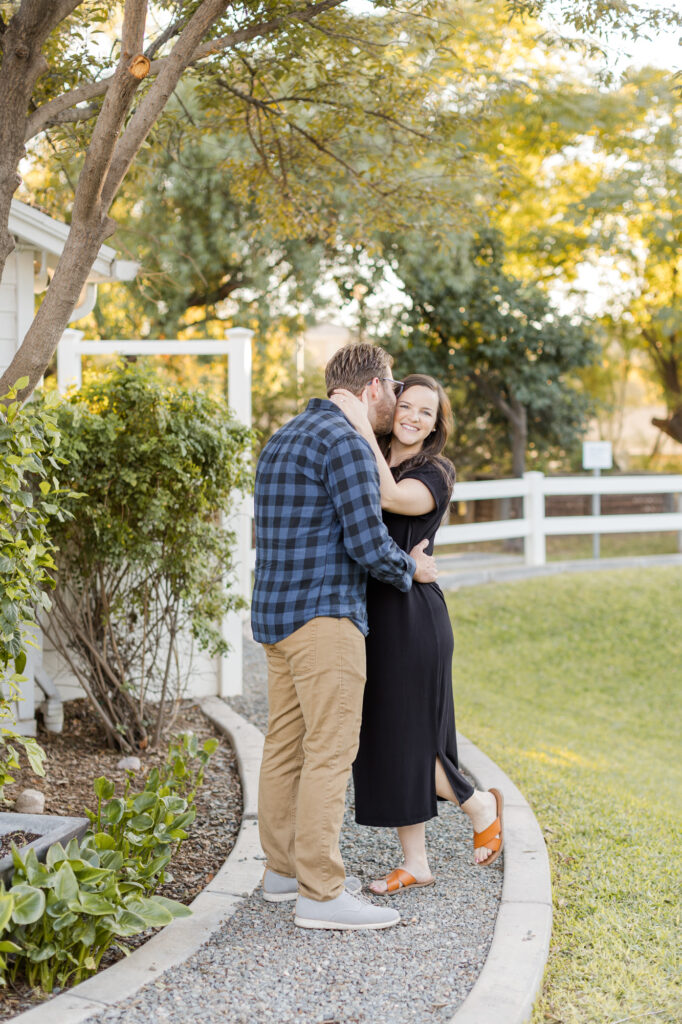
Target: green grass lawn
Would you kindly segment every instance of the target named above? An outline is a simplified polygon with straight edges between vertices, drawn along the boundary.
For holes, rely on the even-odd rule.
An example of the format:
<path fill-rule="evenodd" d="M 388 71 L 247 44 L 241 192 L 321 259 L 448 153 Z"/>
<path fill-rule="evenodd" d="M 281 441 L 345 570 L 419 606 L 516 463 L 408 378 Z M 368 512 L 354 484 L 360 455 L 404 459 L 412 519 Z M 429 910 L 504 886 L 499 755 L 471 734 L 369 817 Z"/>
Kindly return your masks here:
<path fill-rule="evenodd" d="M 679 989 L 681 858 L 680 686 L 682 679 L 682 568 L 662 568 L 565 576 L 465 589 L 448 597 L 455 636 L 454 680 L 458 727 L 500 765 L 521 788 L 536 813 L 550 850 L 554 893 L 554 930 L 543 992 L 534 1012 L 534 1024 L 614 1024 L 621 1021 L 681 1022 L 682 994 Z"/>

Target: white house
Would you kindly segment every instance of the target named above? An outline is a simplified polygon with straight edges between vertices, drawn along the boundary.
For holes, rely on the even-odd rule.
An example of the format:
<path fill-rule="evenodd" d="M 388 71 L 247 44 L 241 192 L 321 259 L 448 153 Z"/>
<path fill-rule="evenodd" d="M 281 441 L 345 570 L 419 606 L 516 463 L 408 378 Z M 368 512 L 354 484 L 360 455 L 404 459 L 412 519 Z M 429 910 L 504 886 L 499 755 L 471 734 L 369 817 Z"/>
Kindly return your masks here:
<path fill-rule="evenodd" d="M 0 374 L 7 368 L 32 322 L 36 307 L 36 296 L 45 291 L 49 282 L 49 274 L 56 266 L 69 233 L 69 226 L 18 200 L 12 200 L 8 227 L 17 245 L 7 259 L 0 283 Z M 72 314 L 71 323 L 90 313 L 95 304 L 98 283 L 134 279 L 138 269 L 138 263 L 118 259 L 114 249 L 102 245 L 81 295 L 79 304 Z M 35 674 L 41 675 L 42 653 L 38 636 L 37 646 L 30 651 L 25 673 L 27 681 L 22 688 L 22 698 L 17 707 L 18 731 L 28 734 L 35 734 Z"/>
<path fill-rule="evenodd" d="M 9 229 L 15 239 L 16 247 L 7 260 L 0 282 L 0 373 L 7 368 L 33 320 L 36 306 L 36 296 L 46 290 L 49 280 L 49 272 L 54 269 L 62 252 L 69 233 L 69 226 L 18 200 L 12 200 L 9 222 Z M 72 314 L 71 323 L 88 314 L 94 308 L 98 283 L 134 279 L 139 265 L 132 261 L 118 259 L 115 250 L 107 246 L 101 246 L 78 305 Z"/>

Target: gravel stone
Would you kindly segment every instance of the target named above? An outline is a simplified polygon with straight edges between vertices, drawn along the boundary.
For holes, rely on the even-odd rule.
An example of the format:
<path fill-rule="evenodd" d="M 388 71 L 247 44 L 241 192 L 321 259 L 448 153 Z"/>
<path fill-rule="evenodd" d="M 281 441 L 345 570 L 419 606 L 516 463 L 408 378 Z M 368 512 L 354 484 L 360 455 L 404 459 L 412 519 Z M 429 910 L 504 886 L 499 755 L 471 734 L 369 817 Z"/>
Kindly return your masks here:
<path fill-rule="evenodd" d="M 471 989 L 485 963 L 499 907 L 503 875 L 501 861 L 488 870 L 473 865 L 471 831 L 467 818 L 451 805 L 440 805 L 440 817 L 426 824 L 430 863 L 438 884 L 394 897 L 372 897 L 374 902 L 398 908 L 402 921 L 396 928 L 364 932 L 323 932 L 295 928 L 293 903 L 266 904 L 256 889 L 226 924 L 189 959 L 124 1002 L 88 1019 L 94 1024 L 147 1024 L 152 1019 L 176 1024 L 201 1019 L 201 1024 L 271 1022 L 278 1024 L 422 1024 L 448 1021 Z M 354 822 L 351 784 L 341 846 L 347 871 L 366 880 L 382 875 L 400 863 L 400 849 L 394 830 L 358 827 Z M 228 701 L 234 709 L 264 730 L 267 722 L 266 673 L 262 650 L 249 639 L 245 640 L 245 693 Z"/>
<path fill-rule="evenodd" d="M 136 772 L 141 770 L 141 759 L 135 756 L 127 756 L 129 757 L 124 757 L 119 760 L 116 765 L 117 769 Z"/>
<path fill-rule="evenodd" d="M 43 793 L 36 789 L 28 788 L 20 792 L 16 798 L 13 810 L 18 813 L 33 814 L 43 814 L 45 807 L 45 797 Z"/>

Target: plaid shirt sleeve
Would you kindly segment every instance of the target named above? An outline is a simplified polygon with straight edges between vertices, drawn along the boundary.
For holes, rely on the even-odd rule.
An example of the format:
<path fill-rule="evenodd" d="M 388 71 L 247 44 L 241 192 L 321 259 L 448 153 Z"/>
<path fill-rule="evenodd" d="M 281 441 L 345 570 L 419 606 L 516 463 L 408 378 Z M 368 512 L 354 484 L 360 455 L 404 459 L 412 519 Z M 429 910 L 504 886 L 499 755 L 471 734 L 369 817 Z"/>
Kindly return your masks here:
<path fill-rule="evenodd" d="M 401 591 L 408 591 L 411 587 L 416 564 L 412 558 L 394 543 L 382 519 L 380 501 L 379 475 L 374 456 L 366 442 L 355 433 L 338 440 L 328 451 L 324 467 L 324 481 L 342 528 L 343 545 L 349 557 L 359 564 L 378 580 L 393 585 Z"/>

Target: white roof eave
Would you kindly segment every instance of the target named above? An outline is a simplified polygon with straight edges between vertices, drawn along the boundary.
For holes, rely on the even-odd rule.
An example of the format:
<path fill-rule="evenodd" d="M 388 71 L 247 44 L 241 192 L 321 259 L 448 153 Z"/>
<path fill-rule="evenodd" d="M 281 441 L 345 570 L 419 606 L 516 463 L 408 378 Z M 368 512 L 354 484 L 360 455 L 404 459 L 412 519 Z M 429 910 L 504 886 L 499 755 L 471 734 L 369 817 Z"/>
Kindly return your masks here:
<path fill-rule="evenodd" d="M 11 202 L 10 214 L 8 226 L 18 243 L 34 247 L 38 250 L 46 252 L 48 265 L 54 266 L 61 255 L 70 230 L 69 226 L 14 198 Z M 120 280 L 133 280 L 140 265 L 134 261 L 117 259 L 116 251 L 109 246 L 101 245 L 87 280 L 93 282 L 106 282 Z"/>

